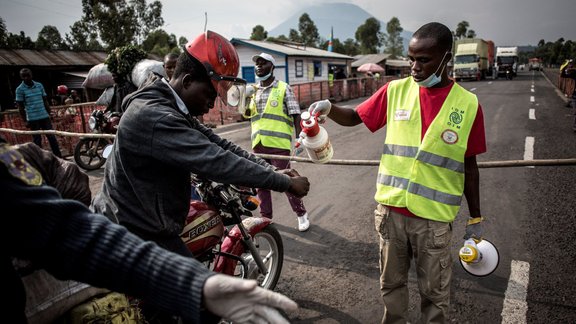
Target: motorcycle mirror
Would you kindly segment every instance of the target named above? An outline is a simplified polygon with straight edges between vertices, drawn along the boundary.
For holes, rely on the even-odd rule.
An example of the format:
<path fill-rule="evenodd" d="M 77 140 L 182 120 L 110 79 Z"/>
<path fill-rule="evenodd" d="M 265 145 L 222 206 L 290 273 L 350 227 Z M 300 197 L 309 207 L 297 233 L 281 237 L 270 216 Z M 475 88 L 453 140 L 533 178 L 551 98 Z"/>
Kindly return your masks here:
<path fill-rule="evenodd" d="M 108 145 L 104 148 L 102 155 L 106 160 L 111 153 L 112 149 L 112 145 L 110 144 Z"/>

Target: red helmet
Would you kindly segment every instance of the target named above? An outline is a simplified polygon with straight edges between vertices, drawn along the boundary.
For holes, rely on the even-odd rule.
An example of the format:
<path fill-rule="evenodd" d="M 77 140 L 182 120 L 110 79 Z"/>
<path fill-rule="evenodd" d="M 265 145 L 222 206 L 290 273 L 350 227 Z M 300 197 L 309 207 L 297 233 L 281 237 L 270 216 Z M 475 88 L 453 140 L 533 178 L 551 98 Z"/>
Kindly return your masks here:
<path fill-rule="evenodd" d="M 60 94 L 66 95 L 68 91 L 68 87 L 65 85 L 59 85 L 57 88 L 57 93 Z"/>
<path fill-rule="evenodd" d="M 238 73 L 240 64 L 238 55 L 233 45 L 224 37 L 212 31 L 207 31 L 185 45 L 186 52 L 204 65 L 214 87 L 223 101 L 228 105 L 228 92 L 231 87 L 235 85 L 245 85 L 246 81 L 240 78 L 236 78 Z"/>

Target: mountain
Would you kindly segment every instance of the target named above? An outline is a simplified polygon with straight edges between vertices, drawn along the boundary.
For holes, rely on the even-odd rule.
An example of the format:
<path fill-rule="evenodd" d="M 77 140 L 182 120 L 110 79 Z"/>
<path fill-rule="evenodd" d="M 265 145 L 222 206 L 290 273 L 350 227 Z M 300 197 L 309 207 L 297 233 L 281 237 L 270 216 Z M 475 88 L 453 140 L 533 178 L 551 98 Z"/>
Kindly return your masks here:
<path fill-rule="evenodd" d="M 355 39 L 355 32 L 359 26 L 365 23 L 368 18 L 375 18 L 379 20 L 381 27 L 380 31 L 385 33 L 387 21 L 380 20 L 356 5 L 348 3 L 333 3 L 310 6 L 302 9 L 269 31 L 267 35 L 276 37 L 280 35 L 288 36 L 290 29 L 298 30 L 299 18 L 305 13 L 307 13 L 316 26 L 320 36 L 325 39 L 329 38 L 331 28 L 333 28 L 334 38 L 338 38 L 342 42 L 349 38 Z M 404 52 L 407 52 L 408 43 L 413 33 L 405 30 L 400 34 L 403 38 L 404 48 Z"/>

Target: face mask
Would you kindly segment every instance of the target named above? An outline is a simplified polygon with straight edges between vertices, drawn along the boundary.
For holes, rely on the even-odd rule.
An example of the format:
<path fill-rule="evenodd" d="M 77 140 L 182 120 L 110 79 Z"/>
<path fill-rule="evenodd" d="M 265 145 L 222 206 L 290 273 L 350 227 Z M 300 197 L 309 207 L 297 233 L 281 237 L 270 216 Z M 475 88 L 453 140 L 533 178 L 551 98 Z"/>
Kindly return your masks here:
<path fill-rule="evenodd" d="M 257 76 L 255 77 L 256 81 L 260 82 L 265 81 L 272 75 L 272 71 L 266 75 L 261 77 Z"/>
<path fill-rule="evenodd" d="M 440 75 L 442 74 L 445 67 L 446 66 L 442 64 L 448 52 L 446 52 L 443 57 L 439 67 L 438 67 L 436 71 L 427 78 L 425 80 L 417 82 L 417 83 L 420 87 L 424 87 L 427 88 L 432 87 L 437 84 L 441 82 L 442 79 L 441 76 L 437 76 L 436 74 L 442 65 L 442 71 L 441 69 Z"/>

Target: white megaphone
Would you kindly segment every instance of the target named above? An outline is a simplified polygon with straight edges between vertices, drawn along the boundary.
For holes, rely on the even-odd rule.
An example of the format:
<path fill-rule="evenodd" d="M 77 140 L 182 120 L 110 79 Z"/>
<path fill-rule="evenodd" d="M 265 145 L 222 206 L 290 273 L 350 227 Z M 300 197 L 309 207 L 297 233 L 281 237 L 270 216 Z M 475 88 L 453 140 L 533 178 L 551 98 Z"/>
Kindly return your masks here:
<path fill-rule="evenodd" d="M 472 275 L 480 277 L 486 276 L 492 273 L 497 267 L 499 263 L 499 253 L 495 246 L 490 242 L 484 239 L 477 243 L 474 239 L 470 238 L 464 242 L 464 244 L 459 253 L 460 262 L 465 271 Z"/>

